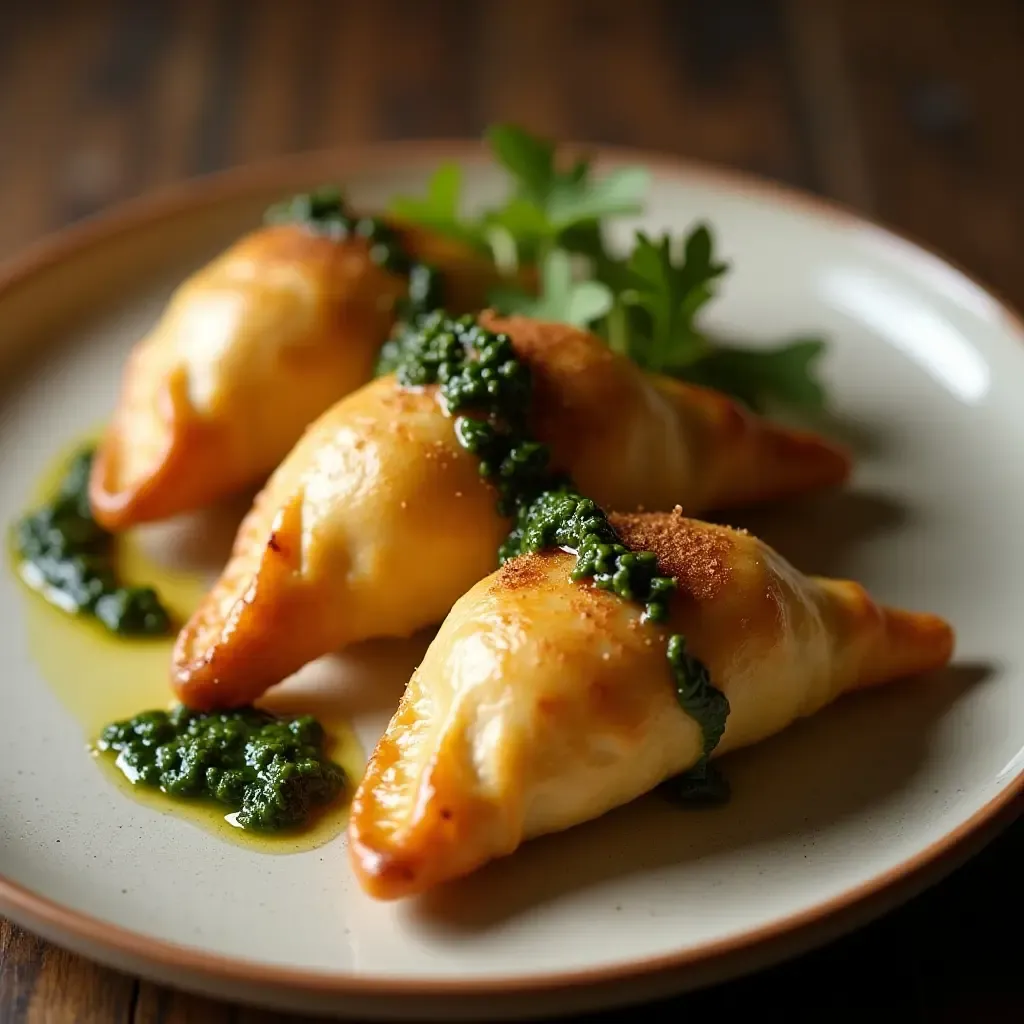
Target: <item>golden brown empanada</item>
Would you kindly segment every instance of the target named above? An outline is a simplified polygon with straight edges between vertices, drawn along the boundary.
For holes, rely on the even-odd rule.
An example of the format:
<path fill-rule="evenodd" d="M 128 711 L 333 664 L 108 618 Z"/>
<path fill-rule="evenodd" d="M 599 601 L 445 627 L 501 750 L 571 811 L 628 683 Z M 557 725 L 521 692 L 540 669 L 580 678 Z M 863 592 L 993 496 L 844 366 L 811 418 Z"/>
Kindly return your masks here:
<path fill-rule="evenodd" d="M 759 741 L 818 710 L 845 692 L 940 667 L 951 658 L 954 637 L 948 624 L 935 616 L 879 607 L 857 583 L 803 576 L 763 543 L 743 532 L 683 518 L 678 512 L 609 517 L 628 548 L 656 552 L 661 569 L 679 580 L 665 625 L 642 624 L 638 605 L 568 577 L 575 557 L 562 551 L 518 557 L 479 583 L 456 603 L 431 644 L 384 736 L 378 743 L 355 795 L 349 829 L 351 859 L 361 884 L 373 897 L 389 899 L 415 894 L 512 852 L 527 838 L 571 827 L 622 805 L 702 761 L 702 729 L 679 705 L 665 650 L 669 634 L 681 633 L 731 707 L 724 734 L 712 757 Z"/>
<path fill-rule="evenodd" d="M 173 684 L 182 702 L 201 709 L 245 704 L 312 659 L 348 644 L 373 637 L 405 636 L 442 620 L 458 597 L 495 567 L 497 550 L 510 525 L 497 514 L 494 489 L 480 477 L 478 459 L 461 447 L 434 388 L 406 390 L 391 376 L 378 379 L 337 404 L 312 427 L 272 477 L 243 524 L 224 574 L 179 636 L 174 655 Z M 529 363 L 533 378 L 532 434 L 550 445 L 556 468 L 569 471 L 576 485 L 605 507 L 627 509 L 683 506 L 690 512 L 792 494 L 844 480 L 850 465 L 845 454 L 817 437 L 780 427 L 747 413 L 723 395 L 645 373 L 586 332 L 562 325 L 484 316 L 486 326 L 509 333 L 518 357 Z"/>
<path fill-rule="evenodd" d="M 135 347 L 125 369 L 119 403 L 95 458 L 89 496 L 96 519 L 109 529 L 118 530 L 199 508 L 263 479 L 289 452 L 307 425 L 339 399 L 370 379 L 377 354 L 394 323 L 396 302 L 406 293 L 407 280 L 380 267 L 371 257 L 368 241 L 355 235 L 340 241 L 297 224 L 278 224 L 252 232 L 179 286 L 152 332 Z M 399 230 L 402 249 L 410 257 L 441 269 L 445 303 L 455 310 L 478 309 L 497 276 L 490 261 L 460 244 L 408 226 Z"/>

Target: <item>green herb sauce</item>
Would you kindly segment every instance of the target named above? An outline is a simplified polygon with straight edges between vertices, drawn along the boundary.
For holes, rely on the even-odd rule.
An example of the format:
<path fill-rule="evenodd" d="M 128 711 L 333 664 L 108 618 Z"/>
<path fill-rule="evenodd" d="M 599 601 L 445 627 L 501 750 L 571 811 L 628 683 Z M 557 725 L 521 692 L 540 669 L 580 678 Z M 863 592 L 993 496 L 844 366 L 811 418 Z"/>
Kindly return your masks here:
<path fill-rule="evenodd" d="M 94 520 L 89 504 L 88 485 L 94 452 L 86 447 L 72 457 L 51 501 L 15 524 L 14 543 L 21 562 L 20 575 L 52 603 L 68 612 L 93 616 L 111 632 L 124 636 L 162 636 L 170 631 L 171 619 L 154 589 L 149 587 L 126 587 L 118 584 L 113 562 L 114 537 Z"/>
<path fill-rule="evenodd" d="M 714 762 L 705 760 L 689 771 L 668 780 L 659 787 L 660 793 L 671 802 L 687 807 L 720 805 L 728 802 L 731 794 L 728 782 Z"/>
<path fill-rule="evenodd" d="M 520 507 L 515 526 L 500 550 L 499 557 L 502 563 L 520 554 L 558 547 L 575 551 L 577 560 L 570 577 L 575 581 L 590 579 L 595 587 L 613 592 L 623 599 L 644 604 L 644 621 L 663 622 L 668 618 L 668 599 L 677 586 L 675 578 L 658 575 L 657 556 L 652 552 L 633 552 L 621 543 L 613 527 L 597 504 L 567 488 L 542 492 L 532 501 Z"/>
<path fill-rule="evenodd" d="M 443 306 L 443 284 L 440 272 L 434 267 L 411 259 L 403 248 L 399 233 L 382 219 L 373 217 L 354 217 L 346 206 L 340 188 L 324 186 L 311 192 L 298 194 L 268 208 L 263 218 L 268 224 L 301 223 L 310 230 L 340 242 L 354 236 L 367 240 L 371 260 L 392 274 L 408 277 L 408 294 L 400 316 L 404 320 Z"/>
<path fill-rule="evenodd" d="M 529 438 L 526 422 L 531 392 L 529 367 L 518 359 L 508 336 L 483 329 L 471 316 L 453 320 L 440 312 L 423 317 L 400 337 L 393 351 L 398 382 L 405 387 L 437 386 L 447 412 L 455 417 L 455 433 L 462 446 L 480 457 L 479 471 L 498 491 L 498 513 L 513 518 L 513 528 L 497 554 L 500 564 L 519 555 L 559 547 L 575 553 L 576 561 L 570 577 L 575 581 L 590 580 L 594 586 L 644 606 L 644 621 L 663 622 L 668 618 L 668 602 L 677 585 L 676 578 L 660 575 L 654 552 L 634 552 L 625 547 L 603 511 L 592 500 L 576 492 L 569 480 L 551 471 L 549 446 Z M 724 694 L 713 686 L 706 667 L 687 651 L 684 637 L 677 634 L 669 638 L 667 654 L 680 706 L 701 726 L 704 756 L 695 770 L 686 776 L 694 793 L 708 776 L 707 760 L 723 735 L 730 704 Z"/>
<path fill-rule="evenodd" d="M 99 751 L 116 754 L 116 766 L 131 783 L 154 788 L 174 797 L 211 800 L 235 812 L 234 821 L 241 828 L 264 832 L 275 832 L 302 827 L 315 812 L 336 798 L 346 784 L 344 770 L 324 755 L 324 730 L 313 717 L 279 718 L 252 708 L 209 714 L 196 712 L 179 705 L 171 711 L 148 711 L 104 727 L 97 744 Z"/>

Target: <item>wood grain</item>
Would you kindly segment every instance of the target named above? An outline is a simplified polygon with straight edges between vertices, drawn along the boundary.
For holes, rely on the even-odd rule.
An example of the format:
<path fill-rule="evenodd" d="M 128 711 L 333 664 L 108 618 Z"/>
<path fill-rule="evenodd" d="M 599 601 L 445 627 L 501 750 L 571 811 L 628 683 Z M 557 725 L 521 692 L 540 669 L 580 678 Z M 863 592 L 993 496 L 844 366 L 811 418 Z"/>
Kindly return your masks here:
<path fill-rule="evenodd" d="M 282 1014 L 243 1006 L 234 1006 L 143 982 L 140 986 L 138 997 L 131 1020 L 132 1024 L 221 1024 L 226 1021 L 235 1024 L 313 1024 L 314 1019 Z"/>
<path fill-rule="evenodd" d="M 1024 110 L 1020 101 L 1024 93 L 1024 6 L 1014 0 L 987 0 L 965 4 L 955 0 L 848 0 L 843 4 L 841 31 L 847 51 L 855 108 L 865 143 L 865 159 L 874 188 L 879 216 L 953 257 L 1016 304 L 1024 301 L 1024 188 Z"/>
<path fill-rule="evenodd" d="M 814 189 L 850 205 L 867 214 L 875 214 L 874 196 L 865 160 L 861 126 L 854 112 L 851 81 L 846 63 L 847 57 L 840 16 L 840 0 L 788 0 L 787 23 L 789 52 L 797 99 L 797 115 L 802 126 L 807 160 L 811 167 L 811 184 Z"/>
<path fill-rule="evenodd" d="M 23 8 L 0 55 L 0 257 L 46 231 L 166 182 L 270 156 L 373 139 L 476 136 L 494 120 L 515 120 L 554 136 L 663 149 L 811 186 L 814 180 L 801 145 L 784 42 L 785 4 L 755 0 L 635 0 L 627 6 L 612 0 L 395 0 L 279 3 L 274 0 L 100 0 L 90 6 L 52 0 Z"/>
<path fill-rule="evenodd" d="M 936 247 L 1024 306 L 1024 112 L 1024 5 L 1014 0 L 573 0 L 96 0 L 36 0 L 5 5 L 0 44 L 0 259 L 42 234 L 132 195 L 190 176 L 295 151 L 391 138 L 477 136 L 489 122 L 511 119 L 552 136 L 651 148 L 753 171 L 835 197 Z M 1006 941 L 1023 906 L 1018 867 L 1024 857 L 1024 824 L 1019 823 L 975 861 L 931 892 L 853 936 L 777 969 L 640 1011 L 733 1019 L 773 1006 L 798 1020 L 1018 1021 L 1024 1018 L 1016 943 Z M 230 1006 L 125 977 L 63 952 L 0 920 L 0 1023 L 94 1022 L 146 1024 L 295 1024 L 301 1019 Z"/>
<path fill-rule="evenodd" d="M 0 1021 L 33 1024 L 55 1024 L 73 1021 L 77 1024 L 101 1024 L 131 1020 L 136 1000 L 137 983 L 130 977 L 108 970 L 44 942 L 0 919 Z"/>

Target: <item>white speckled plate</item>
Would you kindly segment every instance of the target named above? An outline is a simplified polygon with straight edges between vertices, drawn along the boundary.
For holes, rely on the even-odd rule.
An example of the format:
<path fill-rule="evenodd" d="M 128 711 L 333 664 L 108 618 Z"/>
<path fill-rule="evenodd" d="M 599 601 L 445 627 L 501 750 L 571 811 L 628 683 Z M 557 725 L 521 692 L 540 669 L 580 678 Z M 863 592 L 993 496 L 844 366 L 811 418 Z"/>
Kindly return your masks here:
<path fill-rule="evenodd" d="M 851 215 L 764 185 L 650 158 L 654 174 L 648 224 L 681 227 L 697 217 L 710 219 L 734 268 L 710 325 L 753 340 L 820 330 L 833 341 L 825 372 L 836 396 L 834 425 L 859 449 L 856 473 L 846 492 L 744 517 L 749 524 L 804 570 L 854 576 L 887 602 L 938 612 L 953 621 L 959 635 L 955 667 L 943 674 L 849 699 L 758 748 L 727 758 L 735 795 L 727 809 L 684 813 L 649 798 L 584 827 L 540 841 L 426 901 L 380 906 L 362 895 L 350 873 L 342 837 L 312 852 L 270 857 L 223 842 L 189 822 L 126 799 L 91 764 L 77 723 L 47 685 L 38 651 L 61 643 L 60 631 L 31 639 L 24 591 L 8 571 L 0 577 L 0 910 L 57 942 L 124 969 L 222 996 L 336 1014 L 474 1017 L 565 1011 L 695 986 L 787 955 L 885 909 L 966 856 L 1011 812 L 1024 778 L 1024 634 L 1019 623 L 1024 557 L 1019 514 L 1024 498 L 1024 328 L 1000 303 L 945 262 Z M 316 157 L 201 182 L 76 228 L 0 271 L 0 518 L 6 523 L 24 507 L 42 464 L 110 411 L 125 354 L 182 276 L 256 222 L 263 205 L 284 192 L 332 178 L 346 180 L 355 202 L 379 206 L 397 189 L 415 189 L 438 160 L 452 156 L 475 164 L 469 178 L 478 195 L 499 185 L 472 145 L 392 146 Z M 317 668 L 344 694 L 365 744 L 376 740 L 422 644 L 360 651 Z M 374 699 L 358 698 L 358 677 L 375 676 Z"/>

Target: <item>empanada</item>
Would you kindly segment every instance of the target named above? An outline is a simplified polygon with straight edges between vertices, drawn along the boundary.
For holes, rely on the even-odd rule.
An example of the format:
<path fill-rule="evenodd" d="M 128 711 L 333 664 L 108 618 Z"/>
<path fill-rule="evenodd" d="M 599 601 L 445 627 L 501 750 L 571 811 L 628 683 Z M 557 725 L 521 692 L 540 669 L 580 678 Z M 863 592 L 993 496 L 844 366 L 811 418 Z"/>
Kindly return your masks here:
<path fill-rule="evenodd" d="M 676 577 L 678 585 L 665 624 L 641 623 L 639 606 L 568 576 L 575 556 L 561 551 L 520 556 L 477 584 L 456 603 L 432 642 L 384 736 L 376 746 L 354 799 L 349 829 L 351 859 L 361 884 L 374 898 L 391 899 L 416 894 L 515 850 L 525 839 L 571 827 L 634 799 L 703 761 L 703 730 L 678 701 L 665 650 L 669 634 L 680 634 L 730 705 L 725 731 L 712 756 L 758 742 L 850 691 L 943 666 L 951 656 L 954 636 L 948 624 L 935 616 L 879 607 L 857 583 L 803 576 L 763 543 L 743 532 L 684 518 L 677 512 L 609 517 L 626 547 L 655 552 L 661 570 Z"/>
<path fill-rule="evenodd" d="M 492 570 L 510 522 L 496 512 L 495 490 L 481 478 L 479 460 L 462 448 L 435 387 L 406 389 L 392 376 L 379 378 L 334 406 L 311 428 L 270 479 L 242 526 L 225 572 L 177 639 L 171 680 L 181 701 L 204 710 L 243 704 L 320 655 L 371 637 L 406 636 L 442 620 L 458 597 Z M 484 315 L 481 322 L 510 336 L 517 357 L 529 365 L 533 381 L 531 432 L 551 446 L 553 463 L 603 506 L 624 509 L 685 507 L 689 513 L 797 493 L 844 480 L 850 467 L 847 455 L 822 439 L 775 425 L 747 413 L 723 395 L 645 373 L 590 334 L 571 327 Z"/>
<path fill-rule="evenodd" d="M 396 305 L 407 293 L 407 277 L 380 264 L 368 239 L 352 234 L 340 240 L 296 222 L 270 225 L 249 234 L 178 287 L 155 328 L 132 350 L 125 369 L 118 405 L 97 452 L 89 493 L 95 518 L 111 531 L 197 509 L 264 479 L 287 454 L 310 423 L 335 402 L 370 379 L 377 354 L 395 321 Z M 478 309 L 497 275 L 489 260 L 456 242 L 410 227 L 395 230 L 404 257 L 439 269 L 443 302 L 453 310 Z"/>

